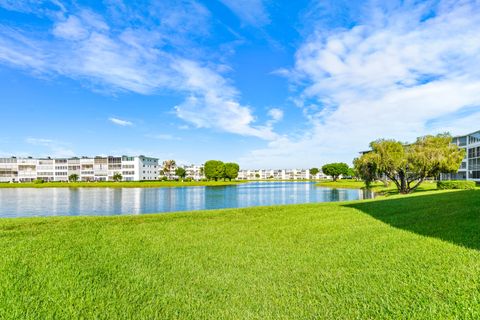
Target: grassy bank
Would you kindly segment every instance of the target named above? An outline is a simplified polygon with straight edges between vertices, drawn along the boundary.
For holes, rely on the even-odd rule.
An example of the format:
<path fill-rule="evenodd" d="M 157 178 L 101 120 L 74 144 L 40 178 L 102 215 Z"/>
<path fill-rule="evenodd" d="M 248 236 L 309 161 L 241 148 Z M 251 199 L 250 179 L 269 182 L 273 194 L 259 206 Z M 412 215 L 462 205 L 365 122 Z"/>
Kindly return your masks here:
<path fill-rule="evenodd" d="M 316 184 L 316 186 L 334 188 L 365 189 L 365 184 L 363 181 L 343 179 L 336 181 L 328 180 L 322 181 Z M 397 189 L 393 183 L 390 183 L 389 186 L 385 186 L 382 182 L 376 182 L 372 184 L 370 189 L 375 192 L 381 193 L 387 195 L 398 194 Z M 416 191 L 428 191 L 435 190 L 437 187 L 436 182 L 425 181 Z"/>
<path fill-rule="evenodd" d="M 387 199 L 357 202 L 298 205 L 140 216 L 0 219 L 0 315 L 5 319 L 135 318 L 140 319 L 375 319 L 478 319 L 480 315 L 480 190 L 446 192 L 426 192 L 408 196 L 392 196 Z"/>
<path fill-rule="evenodd" d="M 56 182 L 34 183 L 0 183 L 0 188 L 100 188 L 104 187 L 109 188 L 148 188 L 171 187 L 201 186 L 220 186 L 235 185 L 240 183 L 244 183 L 244 181 L 193 181 L 189 182 L 177 181 L 135 181 L 129 182 L 123 181 L 121 182 Z"/>

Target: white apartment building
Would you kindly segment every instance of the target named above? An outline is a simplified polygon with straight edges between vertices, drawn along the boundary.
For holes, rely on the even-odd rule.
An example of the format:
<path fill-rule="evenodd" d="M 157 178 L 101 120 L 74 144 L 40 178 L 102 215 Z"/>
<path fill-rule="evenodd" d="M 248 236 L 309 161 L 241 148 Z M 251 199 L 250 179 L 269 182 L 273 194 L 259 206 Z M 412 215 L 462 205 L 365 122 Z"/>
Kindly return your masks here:
<path fill-rule="evenodd" d="M 7 158 L 0 158 L 0 182 L 30 182 L 37 179 L 45 181 L 68 181 L 68 177 L 73 174 L 78 175 L 80 181 L 113 181 L 113 174 L 120 173 L 125 181 L 157 180 L 158 178 L 160 169 L 158 159 L 142 156 L 131 157 L 127 156 L 115 157 L 111 156 L 105 157 L 99 156 L 92 158 L 88 157 L 76 158 L 19 158 L 15 157 Z"/>
<path fill-rule="evenodd" d="M 240 170 L 239 172 L 238 179 L 241 180 L 293 180 L 318 179 L 323 179 L 328 177 L 321 172 L 320 172 L 314 176 L 310 175 L 310 169 L 254 169 L 252 170 Z"/>
<path fill-rule="evenodd" d="M 190 178 L 197 181 L 205 178 L 203 171 L 204 166 L 202 165 L 197 165 L 193 164 L 187 165 L 176 165 L 172 166 L 170 170 L 167 172 L 165 172 L 165 162 L 163 162 L 161 172 L 162 170 L 162 175 L 172 179 L 176 179 L 178 178 L 176 174 L 176 169 L 180 167 L 186 170 L 186 174 L 185 178 Z"/>
<path fill-rule="evenodd" d="M 186 170 L 186 177 L 197 181 L 205 178 L 203 171 L 204 166 L 202 165 L 196 165 L 192 164 L 190 165 L 186 165 L 182 167 Z"/>
<path fill-rule="evenodd" d="M 441 174 L 441 180 L 471 180 L 475 181 L 480 182 L 480 131 L 476 131 L 476 132 L 469 134 L 461 136 L 457 136 L 453 138 L 453 143 L 466 150 L 466 155 L 462 162 L 459 170 L 457 173 L 449 174 Z"/>

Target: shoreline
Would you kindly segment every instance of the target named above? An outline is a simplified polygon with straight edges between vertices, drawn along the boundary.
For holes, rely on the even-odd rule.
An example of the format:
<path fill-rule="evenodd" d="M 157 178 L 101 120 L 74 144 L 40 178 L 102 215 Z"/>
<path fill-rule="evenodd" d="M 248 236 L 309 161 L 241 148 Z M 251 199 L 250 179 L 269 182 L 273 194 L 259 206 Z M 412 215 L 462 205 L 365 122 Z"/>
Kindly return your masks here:
<path fill-rule="evenodd" d="M 171 181 L 149 181 L 141 182 L 143 181 L 121 182 L 54 182 L 36 183 L 0 183 L 0 189 L 19 188 L 17 189 L 26 188 L 149 188 L 182 187 L 216 186 L 228 186 L 241 184 L 246 182 L 236 180 L 238 181 L 193 181 L 189 182 Z"/>

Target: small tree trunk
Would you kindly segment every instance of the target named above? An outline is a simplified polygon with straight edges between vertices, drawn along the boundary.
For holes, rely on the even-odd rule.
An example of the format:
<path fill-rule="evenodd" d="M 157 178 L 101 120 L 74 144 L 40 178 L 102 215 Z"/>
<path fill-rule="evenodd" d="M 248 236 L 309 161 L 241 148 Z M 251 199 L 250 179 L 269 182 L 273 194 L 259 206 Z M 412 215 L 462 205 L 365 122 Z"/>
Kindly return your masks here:
<path fill-rule="evenodd" d="M 399 192 L 402 194 L 407 194 L 409 193 L 408 186 L 406 180 L 405 173 L 402 171 L 400 171 L 399 174 L 400 184 L 400 188 Z"/>

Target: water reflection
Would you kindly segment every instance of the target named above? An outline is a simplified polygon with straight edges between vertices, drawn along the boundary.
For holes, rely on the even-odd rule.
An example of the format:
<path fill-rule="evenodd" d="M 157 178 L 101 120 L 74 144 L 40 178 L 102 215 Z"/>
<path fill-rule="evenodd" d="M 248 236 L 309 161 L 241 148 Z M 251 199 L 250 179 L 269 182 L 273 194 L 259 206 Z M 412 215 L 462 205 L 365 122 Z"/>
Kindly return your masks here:
<path fill-rule="evenodd" d="M 258 182 L 234 186 L 216 187 L 151 188 L 84 188 L 12 189 L 0 189 L 0 217 L 75 215 L 103 215 L 136 214 L 193 210 L 244 207 L 264 205 L 289 204 L 318 202 L 355 200 L 374 197 L 371 192 L 358 190 L 344 189 L 335 189 L 315 187 L 313 183 L 305 182 Z"/>

